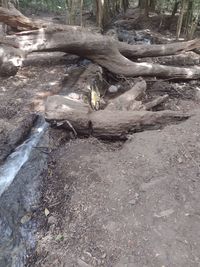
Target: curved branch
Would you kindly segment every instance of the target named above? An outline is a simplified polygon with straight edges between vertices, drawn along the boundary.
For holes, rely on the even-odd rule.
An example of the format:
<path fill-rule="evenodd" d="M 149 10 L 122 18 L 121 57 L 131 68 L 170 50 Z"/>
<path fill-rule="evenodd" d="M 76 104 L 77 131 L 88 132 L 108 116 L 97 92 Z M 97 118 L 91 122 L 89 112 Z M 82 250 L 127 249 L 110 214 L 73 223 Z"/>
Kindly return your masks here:
<path fill-rule="evenodd" d="M 164 56 L 169 55 L 173 55 L 188 51 L 194 50 L 200 48 L 200 39 L 197 39 L 185 42 L 178 42 L 170 44 L 160 45 L 129 45 L 129 44 L 113 40 L 107 36 L 103 36 L 99 34 L 89 33 L 89 31 L 81 27 L 67 26 L 59 26 L 55 24 L 52 24 L 52 27 L 59 28 L 59 30 L 66 30 L 66 34 L 75 30 L 77 34 L 76 41 L 80 41 L 81 38 L 86 38 L 89 40 L 95 36 L 95 38 L 101 39 L 99 44 L 102 45 L 103 39 L 108 42 L 111 43 L 117 47 L 121 54 L 128 58 L 149 57 Z M 12 5 L 11 9 L 1 8 L 0 6 L 0 21 L 14 28 L 19 28 L 29 30 L 35 30 L 39 29 L 43 27 L 47 27 L 49 24 L 41 20 L 33 20 L 25 16 L 20 12 Z M 72 42 L 71 34 L 67 36 Z"/>
<path fill-rule="evenodd" d="M 165 56 L 170 55 L 174 55 L 189 51 L 196 50 L 194 49 L 200 48 L 200 39 L 194 39 L 194 40 L 183 42 L 178 42 L 169 44 L 161 45 L 131 45 L 121 42 L 117 42 L 117 46 L 119 50 L 124 56 L 128 58 L 149 57 Z"/>

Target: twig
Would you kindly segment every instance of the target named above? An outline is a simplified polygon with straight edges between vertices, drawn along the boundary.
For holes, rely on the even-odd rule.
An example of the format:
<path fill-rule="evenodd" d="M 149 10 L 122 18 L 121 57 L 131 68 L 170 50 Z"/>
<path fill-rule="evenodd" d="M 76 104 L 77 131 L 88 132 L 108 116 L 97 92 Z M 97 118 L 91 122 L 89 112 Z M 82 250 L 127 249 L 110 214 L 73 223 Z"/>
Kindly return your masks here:
<path fill-rule="evenodd" d="M 163 96 L 161 96 L 149 102 L 144 105 L 146 110 L 149 110 L 161 104 L 166 101 L 169 97 L 169 95 L 167 94 Z"/>
<path fill-rule="evenodd" d="M 77 133 L 73 126 L 72 125 L 67 119 L 66 121 L 68 125 L 72 130 L 75 136 L 76 137 L 77 137 Z"/>

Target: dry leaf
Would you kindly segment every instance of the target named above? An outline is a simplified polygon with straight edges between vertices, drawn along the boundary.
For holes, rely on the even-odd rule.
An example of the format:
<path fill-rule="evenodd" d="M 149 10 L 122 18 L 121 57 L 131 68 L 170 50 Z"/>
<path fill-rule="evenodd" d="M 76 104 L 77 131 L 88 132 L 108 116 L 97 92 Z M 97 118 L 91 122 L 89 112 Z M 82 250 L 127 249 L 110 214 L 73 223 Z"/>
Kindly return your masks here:
<path fill-rule="evenodd" d="M 49 211 L 46 207 L 44 212 L 46 217 L 51 213 Z"/>

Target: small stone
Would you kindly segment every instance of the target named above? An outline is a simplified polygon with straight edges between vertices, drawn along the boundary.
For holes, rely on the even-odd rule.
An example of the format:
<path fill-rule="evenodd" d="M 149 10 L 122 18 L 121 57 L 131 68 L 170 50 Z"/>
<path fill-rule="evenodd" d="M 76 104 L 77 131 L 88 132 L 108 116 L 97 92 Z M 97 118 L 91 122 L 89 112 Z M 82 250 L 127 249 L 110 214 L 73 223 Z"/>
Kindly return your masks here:
<path fill-rule="evenodd" d="M 64 191 L 68 191 L 69 187 L 69 185 L 67 183 L 64 187 Z"/>
<path fill-rule="evenodd" d="M 165 210 L 159 213 L 160 214 L 155 214 L 154 216 L 158 218 L 167 217 L 174 213 L 174 210 L 172 209 L 168 209 L 166 210 Z"/>
<path fill-rule="evenodd" d="M 23 224 L 24 224 L 31 220 L 31 215 L 32 217 L 31 213 L 28 213 L 26 214 L 22 217 L 20 221 L 22 225 Z"/>
<path fill-rule="evenodd" d="M 183 161 L 181 157 L 180 158 L 179 156 L 178 161 L 180 164 L 184 162 Z"/>
<path fill-rule="evenodd" d="M 133 205 L 137 204 L 136 203 L 136 199 L 133 199 L 129 201 L 128 204 Z"/>
<path fill-rule="evenodd" d="M 107 254 L 105 253 L 100 257 L 103 259 L 105 259 L 107 256 Z"/>
<path fill-rule="evenodd" d="M 108 88 L 108 92 L 113 93 L 117 93 L 119 88 L 117 86 L 113 85 L 112 85 Z"/>

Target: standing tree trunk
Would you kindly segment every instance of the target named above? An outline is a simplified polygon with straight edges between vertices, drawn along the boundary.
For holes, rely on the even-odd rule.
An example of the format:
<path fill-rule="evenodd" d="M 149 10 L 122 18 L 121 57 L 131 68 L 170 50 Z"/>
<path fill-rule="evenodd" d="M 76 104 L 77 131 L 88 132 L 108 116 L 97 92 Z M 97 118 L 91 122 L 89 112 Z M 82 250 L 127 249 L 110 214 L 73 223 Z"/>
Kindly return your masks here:
<path fill-rule="evenodd" d="M 110 11 L 109 0 L 96 0 L 96 13 L 97 23 L 98 27 L 102 29 L 109 23 L 110 19 Z"/>
<path fill-rule="evenodd" d="M 122 8 L 125 13 L 127 9 L 128 9 L 129 5 L 129 0 L 121 0 L 120 3 L 121 10 Z"/>
<path fill-rule="evenodd" d="M 80 25 L 83 26 L 83 0 L 81 0 L 80 7 Z"/>
<path fill-rule="evenodd" d="M 67 24 L 72 25 L 76 25 L 76 19 L 77 9 L 81 8 L 80 7 L 79 0 L 66 0 L 67 12 L 68 10 L 67 15 Z"/>
<path fill-rule="evenodd" d="M 0 7 L 7 8 L 8 8 L 9 0 L 0 0 Z M 7 25 L 3 24 L 1 25 L 1 24 L 0 22 L 0 26 L 2 26 L 2 32 L 4 34 L 6 34 L 7 29 Z"/>
<path fill-rule="evenodd" d="M 197 27 L 200 15 L 200 6 L 199 4 L 198 10 L 196 14 L 196 16 L 193 21 L 191 25 L 190 33 L 189 31 L 187 36 L 190 41 L 193 37 Z"/>
<path fill-rule="evenodd" d="M 177 26 L 176 38 L 179 39 L 183 23 L 183 19 L 185 12 L 185 11 L 187 4 L 188 0 L 182 0 L 181 3 L 181 9 L 178 21 Z"/>
<path fill-rule="evenodd" d="M 184 24 L 185 28 L 185 34 L 187 37 L 188 39 L 189 35 L 191 29 L 193 18 L 193 12 L 194 4 L 193 0 L 189 0 L 187 8 L 187 12 L 186 12 Z"/>
<path fill-rule="evenodd" d="M 174 4 L 173 10 L 172 11 L 171 18 L 172 20 L 175 16 L 178 10 L 178 9 L 180 2 L 179 0 L 176 0 Z"/>
<path fill-rule="evenodd" d="M 150 0 L 150 4 L 149 5 L 150 11 L 155 12 L 156 8 L 157 0 Z"/>
<path fill-rule="evenodd" d="M 139 8 L 142 10 L 144 10 L 144 14 L 147 18 L 148 17 L 149 11 L 149 0 L 139 0 Z"/>

